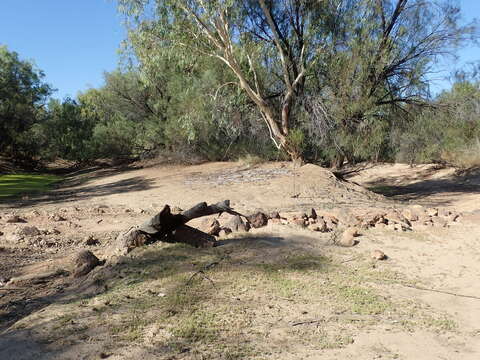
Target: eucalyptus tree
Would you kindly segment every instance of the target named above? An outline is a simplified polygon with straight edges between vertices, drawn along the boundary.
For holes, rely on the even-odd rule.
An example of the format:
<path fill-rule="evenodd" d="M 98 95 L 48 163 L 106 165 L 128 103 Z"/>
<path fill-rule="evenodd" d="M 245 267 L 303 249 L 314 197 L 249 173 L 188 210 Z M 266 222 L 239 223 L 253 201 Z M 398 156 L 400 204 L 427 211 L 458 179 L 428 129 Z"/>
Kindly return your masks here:
<path fill-rule="evenodd" d="M 260 120 L 266 123 L 270 136 L 276 146 L 284 149 L 293 159 L 300 156 L 298 148 L 291 137 L 292 129 L 296 127 L 295 112 L 297 101 L 304 91 L 307 74 L 314 63 L 324 41 L 324 34 L 321 13 L 331 6 L 332 1 L 296 0 L 275 1 L 269 0 L 248 0 L 244 1 L 222 0 L 207 1 L 203 0 L 120 0 L 121 9 L 129 16 L 132 36 L 142 38 L 140 50 L 136 51 L 149 55 L 142 58 L 143 62 L 156 62 L 162 54 L 182 54 L 187 58 L 207 56 L 227 67 L 234 76 L 234 81 L 221 86 L 235 85 L 241 88 L 258 109 L 261 115 Z"/>

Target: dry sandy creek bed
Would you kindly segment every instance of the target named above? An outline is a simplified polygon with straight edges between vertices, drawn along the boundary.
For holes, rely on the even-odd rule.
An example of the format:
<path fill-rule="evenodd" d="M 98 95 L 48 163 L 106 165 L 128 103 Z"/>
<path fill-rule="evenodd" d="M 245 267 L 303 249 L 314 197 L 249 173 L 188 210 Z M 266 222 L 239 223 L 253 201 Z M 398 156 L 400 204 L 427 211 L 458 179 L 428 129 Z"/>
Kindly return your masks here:
<path fill-rule="evenodd" d="M 0 206 L 0 359 L 396 359 L 480 359 L 480 176 L 473 172 L 459 176 L 451 169 L 441 169 L 428 165 L 412 168 L 402 165 L 367 165 L 357 168 L 342 181 L 328 171 L 312 165 L 296 168 L 286 162 L 247 167 L 234 163 L 210 163 L 196 166 L 155 166 L 121 169 L 90 169 L 71 174 L 66 181 L 50 193 Z M 232 234 L 221 240 L 223 245 L 209 249 L 196 249 L 174 244 L 154 244 L 135 250 L 127 256 L 111 258 L 86 277 L 75 279 L 71 276 L 73 254 L 86 247 L 100 258 L 107 258 L 109 246 L 119 233 L 147 219 L 167 204 L 185 209 L 201 201 L 217 202 L 229 198 L 233 208 L 242 213 L 308 211 L 312 208 L 335 216 L 347 223 L 359 213 L 408 208 L 416 204 L 460 214 L 459 219 L 444 226 L 419 226 L 410 231 L 397 231 L 389 227 L 363 229 L 355 247 L 334 246 L 336 232 L 320 233 L 289 225 L 274 224 L 242 234 Z M 385 261 L 373 261 L 370 253 L 378 248 L 389 256 Z M 18 215 L 24 223 L 6 223 L 11 215 Z M 384 193 L 386 197 L 370 192 L 366 187 Z M 99 242 L 93 245 L 85 245 L 88 238 Z"/>

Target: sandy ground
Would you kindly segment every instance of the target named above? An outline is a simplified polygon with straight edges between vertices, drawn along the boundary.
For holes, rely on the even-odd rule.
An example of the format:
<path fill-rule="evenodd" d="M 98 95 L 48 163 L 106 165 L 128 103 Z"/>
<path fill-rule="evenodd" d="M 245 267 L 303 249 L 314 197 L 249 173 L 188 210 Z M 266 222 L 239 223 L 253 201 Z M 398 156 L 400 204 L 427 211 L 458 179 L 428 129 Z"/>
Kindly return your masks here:
<path fill-rule="evenodd" d="M 353 343 L 340 348 L 316 350 L 300 344 L 261 358 L 294 359 L 480 359 L 480 291 L 477 285 L 480 278 L 480 177 L 477 172 L 456 176 L 454 169 L 440 169 L 432 165 L 410 167 L 406 165 L 366 165 L 347 176 L 348 182 L 338 180 L 331 172 L 309 165 L 294 169 L 290 163 L 263 164 L 251 168 L 234 163 L 211 163 L 195 166 L 156 166 L 132 169 L 100 169 L 77 172 L 50 194 L 0 206 L 0 213 L 0 269 L 0 359 L 96 359 L 88 344 L 78 345 L 73 352 L 57 343 L 54 352 L 47 351 L 44 344 L 31 336 L 30 319 L 56 305 L 72 284 L 70 277 L 51 273 L 61 264 L 68 269 L 68 260 L 77 249 L 85 248 L 85 237 L 92 236 L 102 243 L 95 250 L 100 256 L 117 234 L 155 214 L 165 204 L 175 205 L 185 209 L 201 201 L 215 202 L 230 198 L 232 206 L 239 212 L 308 210 L 312 207 L 341 215 L 373 208 L 379 209 L 401 208 L 413 204 L 452 209 L 463 214 L 461 222 L 447 228 L 428 228 L 409 233 L 373 229 L 364 233 L 358 245 L 352 248 L 328 247 L 329 254 L 354 266 L 356 256 L 368 257 L 372 250 L 380 248 L 390 257 L 382 266 L 421 283 L 427 290 L 394 284 L 379 289 L 384 295 L 397 299 L 414 300 L 436 311 L 447 314 L 456 324 L 455 330 L 440 333 L 423 329 L 399 330 L 387 322 L 381 321 L 355 335 Z M 266 229 L 263 238 L 283 238 L 284 252 L 299 247 L 307 251 L 325 250 L 314 244 L 315 236 L 304 231 L 281 227 Z M 26 220 L 28 226 L 35 226 L 43 232 L 40 236 L 23 239 L 17 233 L 25 224 L 6 224 L 5 219 L 14 212 Z M 117 359 L 158 358 L 138 347 L 131 352 L 109 357 Z M 2 291 L 3 281 L 20 276 L 14 285 L 16 290 Z M 29 281 L 28 273 L 46 273 L 44 278 Z M 384 193 L 386 198 L 364 189 L 369 188 Z M 282 343 L 280 332 L 275 346 Z M 32 320 L 36 327 L 42 326 Z"/>

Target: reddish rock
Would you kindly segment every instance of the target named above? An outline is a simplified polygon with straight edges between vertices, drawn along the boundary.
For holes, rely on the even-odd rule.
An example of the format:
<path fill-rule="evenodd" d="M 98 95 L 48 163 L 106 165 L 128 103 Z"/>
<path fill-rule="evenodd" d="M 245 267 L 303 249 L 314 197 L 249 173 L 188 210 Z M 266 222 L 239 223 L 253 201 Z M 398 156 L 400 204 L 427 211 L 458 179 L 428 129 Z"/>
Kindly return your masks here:
<path fill-rule="evenodd" d="M 267 225 L 268 221 L 268 217 L 262 212 L 258 212 L 254 214 L 247 217 L 248 220 L 252 226 L 252 227 L 257 228 L 263 227 Z"/>
<path fill-rule="evenodd" d="M 220 223 L 214 218 L 209 217 L 211 218 L 207 218 L 203 219 L 203 220 L 198 228 L 200 230 L 210 235 L 212 235 L 217 236 L 219 233 L 221 229 Z"/>
<path fill-rule="evenodd" d="M 386 260 L 387 258 L 386 254 L 383 251 L 379 250 L 374 250 L 371 255 L 372 258 L 376 260 Z"/>

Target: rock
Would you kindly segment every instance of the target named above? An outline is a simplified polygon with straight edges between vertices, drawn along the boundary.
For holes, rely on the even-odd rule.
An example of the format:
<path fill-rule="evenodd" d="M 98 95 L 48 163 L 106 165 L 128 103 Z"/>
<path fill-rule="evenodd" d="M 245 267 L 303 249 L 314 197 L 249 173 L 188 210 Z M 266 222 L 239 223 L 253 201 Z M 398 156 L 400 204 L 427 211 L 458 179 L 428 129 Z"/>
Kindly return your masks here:
<path fill-rule="evenodd" d="M 434 226 L 441 227 L 448 227 L 448 221 L 445 219 L 441 217 L 434 217 L 432 218 L 433 224 Z"/>
<path fill-rule="evenodd" d="M 0 236 L 3 236 L 4 234 L 1 230 L 0 232 Z"/>
<path fill-rule="evenodd" d="M 410 221 L 397 211 L 390 211 L 392 212 L 388 212 L 385 216 L 385 218 L 389 224 L 392 223 L 394 224 L 399 223 L 403 223 L 409 225 L 410 225 Z"/>
<path fill-rule="evenodd" d="M 330 219 L 332 218 L 324 218 L 325 225 L 327 229 L 327 231 L 332 231 L 336 229 L 337 225 L 338 224 Z M 317 221 L 318 223 L 318 220 Z"/>
<path fill-rule="evenodd" d="M 406 209 L 402 211 L 402 213 L 403 217 L 410 221 L 410 222 L 414 221 L 418 221 L 419 220 L 419 216 L 414 210 L 410 209 Z"/>
<path fill-rule="evenodd" d="M 75 268 L 74 273 L 74 277 L 78 277 L 83 276 L 87 274 L 97 266 L 103 265 L 105 261 L 100 261 L 91 251 L 85 250 L 81 250 L 76 256 L 74 260 Z"/>
<path fill-rule="evenodd" d="M 323 219 L 319 218 L 320 219 L 317 219 L 316 223 L 308 225 L 308 229 L 312 231 L 323 232 L 328 232 L 329 230 L 326 223 Z"/>
<path fill-rule="evenodd" d="M 49 220 L 58 222 L 62 221 L 66 221 L 66 219 L 62 216 L 59 214 L 55 213 L 51 215 L 48 218 Z"/>
<path fill-rule="evenodd" d="M 204 219 L 203 220 L 198 228 L 200 230 L 210 235 L 218 236 L 221 229 L 220 223 L 214 218 L 210 217 Z"/>
<path fill-rule="evenodd" d="M 314 220 L 317 219 L 318 216 L 314 208 L 313 207 L 310 211 L 309 218 L 314 219 Z"/>
<path fill-rule="evenodd" d="M 267 225 L 271 226 L 274 225 L 278 225 L 282 223 L 281 220 L 283 219 L 277 218 L 271 218 L 270 220 L 269 218 Z"/>
<path fill-rule="evenodd" d="M 90 246 L 95 246 L 100 244 L 100 242 L 95 238 L 91 235 L 90 235 L 86 237 L 85 241 L 85 245 Z"/>
<path fill-rule="evenodd" d="M 252 227 L 257 228 L 263 227 L 267 225 L 268 221 L 268 217 L 262 212 L 258 212 L 256 213 L 251 215 L 247 217 L 248 220 L 252 226 Z"/>
<path fill-rule="evenodd" d="M 354 238 L 359 235 L 358 230 L 357 228 L 352 227 L 346 229 L 341 236 L 339 242 L 338 240 L 338 245 L 340 245 L 346 247 L 350 247 L 355 245 L 359 242 Z"/>
<path fill-rule="evenodd" d="M 452 213 L 450 210 L 446 209 L 440 209 L 438 212 L 438 216 L 445 217 L 445 218 L 449 217 Z"/>
<path fill-rule="evenodd" d="M 300 212 L 296 211 L 298 212 L 288 212 L 282 213 L 281 212 L 280 217 L 286 219 L 290 221 L 294 219 L 307 219 L 308 217 L 304 212 Z"/>
<path fill-rule="evenodd" d="M 248 232 L 250 229 L 250 225 L 248 221 L 243 221 L 243 219 L 239 216 L 234 214 L 228 222 L 224 224 L 224 227 L 231 229 L 234 232 Z"/>
<path fill-rule="evenodd" d="M 290 222 L 291 224 L 303 227 L 305 227 L 307 226 L 306 219 L 302 218 L 293 218 L 295 219 L 291 219 Z"/>
<path fill-rule="evenodd" d="M 25 220 L 21 218 L 17 215 L 11 215 L 6 217 L 6 223 L 26 223 L 26 220 Z"/>
<path fill-rule="evenodd" d="M 323 232 L 328 232 L 329 230 L 325 221 L 321 218 L 317 218 L 316 225 L 317 225 L 319 229 L 318 231 Z"/>
<path fill-rule="evenodd" d="M 274 211 L 270 214 L 269 218 L 272 219 L 280 219 L 280 215 L 278 211 Z"/>
<path fill-rule="evenodd" d="M 438 215 L 438 209 L 434 208 L 430 208 L 426 210 L 426 214 L 431 217 L 439 216 Z"/>
<path fill-rule="evenodd" d="M 360 236 L 358 229 L 355 227 L 350 227 L 346 229 L 343 234 L 347 234 L 352 236 L 355 237 Z"/>
<path fill-rule="evenodd" d="M 382 222 L 375 224 L 375 228 L 378 228 L 383 229 L 387 227 L 388 226 L 384 223 L 380 223 Z"/>
<path fill-rule="evenodd" d="M 457 214 L 454 213 L 445 218 L 449 222 L 457 222 L 460 218 L 461 217 Z"/>
<path fill-rule="evenodd" d="M 20 228 L 17 232 L 17 234 L 21 236 L 37 236 L 41 235 L 41 233 L 37 227 L 33 226 L 26 226 L 22 228 Z"/>
<path fill-rule="evenodd" d="M 222 227 L 218 234 L 218 237 L 224 237 L 233 232 L 232 231 L 230 228 L 223 227 L 223 229 Z"/>
<path fill-rule="evenodd" d="M 376 226 L 376 224 L 381 223 L 385 223 L 386 221 L 384 217 L 386 214 L 382 212 L 377 212 L 379 213 L 368 213 L 364 215 L 358 216 L 356 217 L 358 222 L 359 226 L 365 229 Z"/>
<path fill-rule="evenodd" d="M 379 250 L 375 250 L 371 253 L 371 257 L 376 260 L 383 260 L 387 259 L 387 257 L 385 253 L 383 251 Z"/>

